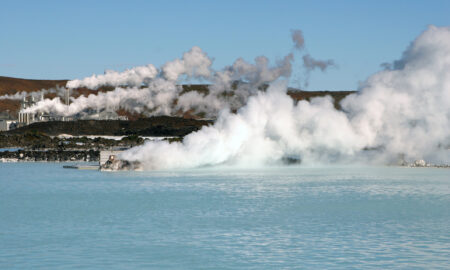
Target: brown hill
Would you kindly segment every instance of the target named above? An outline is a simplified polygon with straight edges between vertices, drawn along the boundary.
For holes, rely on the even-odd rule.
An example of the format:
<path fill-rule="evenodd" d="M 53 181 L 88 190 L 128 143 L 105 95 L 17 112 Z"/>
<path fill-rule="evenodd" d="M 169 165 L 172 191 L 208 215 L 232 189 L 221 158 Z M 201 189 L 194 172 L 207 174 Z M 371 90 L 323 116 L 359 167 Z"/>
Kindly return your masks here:
<path fill-rule="evenodd" d="M 58 87 L 65 87 L 68 80 L 37 80 L 29 79 L 15 78 L 0 76 L 0 96 L 5 95 L 13 95 L 20 92 L 32 92 L 39 91 L 43 89 L 49 89 Z M 20 101 L 14 100 L 5 99 L 0 101 L 0 111 L 9 111 L 12 115 L 16 115 L 20 107 Z M 85 95 L 86 96 L 92 93 L 95 93 L 99 91 L 108 91 L 114 88 L 108 87 L 102 87 L 97 90 L 93 90 L 89 89 L 83 87 L 74 90 L 72 96 L 77 97 L 81 95 Z M 52 98 L 56 96 L 55 94 L 46 94 L 45 97 L 48 98 Z"/>
<path fill-rule="evenodd" d="M 65 86 L 67 80 L 35 80 L 25 79 L 6 77 L 0 76 L 0 96 L 8 94 L 12 95 L 16 93 L 24 91 L 27 92 L 31 92 L 38 91 L 42 89 L 48 89 L 53 88 L 57 86 Z M 10 100 L 6 99 L 4 100 L 0 100 L 0 111 L 6 111 L 10 112 L 14 116 L 15 116 L 20 107 L 20 101 L 14 100 Z"/>
<path fill-rule="evenodd" d="M 42 89 L 47 89 L 54 88 L 58 86 L 62 87 L 66 85 L 67 80 L 36 80 L 16 78 L 6 77 L 0 76 L 0 96 L 7 94 L 11 95 L 21 91 L 29 92 L 38 91 Z M 292 88 L 290 88 L 288 94 L 295 100 L 308 100 L 314 97 L 329 95 L 333 97 L 335 101 L 335 107 L 339 109 L 339 102 L 346 96 L 356 91 L 304 91 Z M 20 107 L 20 102 L 16 100 L 0 100 L 0 111 L 9 111 L 12 115 L 16 115 Z M 113 89 L 113 87 L 102 87 L 97 90 L 93 90 L 85 88 L 79 88 L 74 90 L 72 96 L 77 97 L 81 95 L 87 96 L 92 93 L 109 91 Z M 197 91 L 201 93 L 208 93 L 208 85 L 204 84 L 192 85 L 183 85 L 183 92 L 181 93 L 192 91 Z M 118 114 L 126 115 L 131 119 L 136 119 L 140 117 L 140 115 L 132 115 L 122 110 Z M 183 117 L 192 118 L 196 117 L 188 113 L 183 114 Z M 55 97 L 55 94 L 48 94 L 45 98 L 51 98 Z M 268 86 L 264 86 L 260 89 L 264 90 Z"/>
<path fill-rule="evenodd" d="M 18 92 L 23 92 L 21 91 L 29 92 L 38 91 L 42 89 L 48 89 L 53 88 L 57 86 L 65 86 L 68 80 L 38 80 L 26 79 L 6 77 L 0 76 L 0 95 L 10 94 L 14 94 Z"/>

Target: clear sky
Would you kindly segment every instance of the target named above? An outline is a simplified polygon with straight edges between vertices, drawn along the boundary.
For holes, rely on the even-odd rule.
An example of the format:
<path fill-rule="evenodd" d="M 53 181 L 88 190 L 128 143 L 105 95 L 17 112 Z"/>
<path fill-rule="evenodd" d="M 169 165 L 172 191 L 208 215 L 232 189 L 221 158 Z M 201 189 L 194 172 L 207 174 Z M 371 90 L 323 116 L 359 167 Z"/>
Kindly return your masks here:
<path fill-rule="evenodd" d="M 0 1 L 0 76 L 7 76 L 37 79 L 70 79 L 81 78 L 96 73 L 103 73 L 105 69 L 123 70 L 134 66 L 152 63 L 158 66 L 180 56 L 194 45 L 201 47 L 214 59 L 214 68 L 220 68 L 231 63 L 240 56 L 251 62 L 257 55 L 265 55 L 273 61 L 279 59 L 292 50 L 291 29 L 302 29 L 308 52 L 314 57 L 320 59 L 334 59 L 338 66 L 324 73 L 316 72 L 311 75 L 309 90 L 325 90 L 356 89 L 358 84 L 380 68 L 380 64 L 398 59 L 408 44 L 430 24 L 441 26 L 450 25 L 450 1 L 379 0 L 375 1 L 171 1 L 102 1 L 98 0 L 82 1 L 7 1 Z M 299 56 L 294 64 L 296 73 L 300 73 L 300 60 Z M 297 86 L 294 79 L 291 86 Z"/>

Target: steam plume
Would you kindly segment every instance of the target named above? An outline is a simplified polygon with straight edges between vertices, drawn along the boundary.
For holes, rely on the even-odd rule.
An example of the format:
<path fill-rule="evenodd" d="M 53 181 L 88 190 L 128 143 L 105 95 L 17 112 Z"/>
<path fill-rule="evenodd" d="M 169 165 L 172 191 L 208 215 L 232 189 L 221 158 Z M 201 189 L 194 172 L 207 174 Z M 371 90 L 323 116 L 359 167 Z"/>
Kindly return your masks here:
<path fill-rule="evenodd" d="M 253 95 L 259 86 L 290 76 L 294 55 L 290 54 L 272 66 L 266 57 L 256 57 L 254 65 L 240 58 L 231 65 L 220 71 L 211 70 L 212 60 L 200 48 L 194 47 L 189 51 L 184 53 L 182 59 L 176 59 L 163 65 L 159 70 L 150 65 L 146 68 L 140 67 L 120 73 L 111 71 L 101 75 L 89 77 L 82 80 L 74 80 L 67 83 L 67 87 L 79 87 L 84 86 L 92 88 L 97 88 L 103 85 L 113 85 L 118 86 L 112 91 L 92 94 L 87 97 L 81 96 L 75 99 L 72 98 L 69 106 L 63 104 L 59 98 L 42 100 L 33 107 L 27 109 L 26 112 L 52 112 L 66 116 L 77 114 L 88 108 L 95 109 L 101 109 L 106 108 L 116 110 L 120 108 L 133 112 L 144 113 L 148 115 L 173 115 L 179 112 L 193 111 L 195 113 L 203 112 L 207 117 L 215 117 L 219 111 L 225 107 L 236 109 L 244 105 L 249 96 Z M 191 78 L 202 79 L 211 82 L 208 93 L 189 92 L 184 93 L 182 87 L 177 84 L 182 79 L 189 79 Z M 240 83 L 233 85 L 234 81 Z"/>
<path fill-rule="evenodd" d="M 0 96 L 0 100 L 6 100 L 4 99 L 15 100 L 21 100 L 26 97 L 28 96 L 28 92 L 22 91 L 23 92 L 18 92 L 12 95 L 7 94 L 5 95 Z"/>
<path fill-rule="evenodd" d="M 12 95 L 7 94 L 5 95 L 0 96 L 0 100 L 6 100 L 4 99 L 15 100 L 21 100 L 29 96 L 36 97 L 34 98 L 39 98 L 44 95 L 49 94 L 56 94 L 59 96 L 64 96 L 64 94 L 66 90 L 66 88 L 57 86 L 57 87 L 49 89 L 43 89 L 39 91 L 29 92 L 24 91 L 18 92 Z"/>
<path fill-rule="evenodd" d="M 292 72 L 293 53 L 272 65 L 266 57 L 258 57 L 253 64 L 238 58 L 233 64 L 217 72 L 211 68 L 212 61 L 200 48 L 194 47 L 180 58 L 167 63 L 154 72 L 140 72 L 110 73 L 113 78 L 106 80 L 102 75 L 67 85 L 74 86 L 89 85 L 93 87 L 106 84 L 118 86 L 115 90 L 73 99 L 70 106 L 63 105 L 59 98 L 43 100 L 27 111 L 51 111 L 66 115 L 76 114 L 87 108 L 124 108 L 130 111 L 144 112 L 149 115 L 172 114 L 182 111 L 204 112 L 209 116 L 218 116 L 215 124 L 185 137 L 183 143 L 151 142 L 123 153 L 122 158 L 132 161 L 139 161 L 145 169 L 161 169 L 193 167 L 222 164 L 233 165 L 253 165 L 257 166 L 276 163 L 285 157 L 296 157 L 304 163 L 358 162 L 393 163 L 400 157 L 407 160 L 422 159 L 446 163 L 450 162 L 449 149 L 450 135 L 450 28 L 430 26 L 427 30 L 414 40 L 399 60 L 393 62 L 389 68 L 370 76 L 356 94 L 349 96 L 341 102 L 342 111 L 336 111 L 330 97 L 295 103 L 286 93 L 286 81 Z M 177 83 L 190 78 L 198 78 L 211 83 L 208 93 L 185 92 Z M 318 61 L 306 53 L 302 59 L 306 73 L 318 69 L 323 71 L 335 63 L 331 60 Z M 266 92 L 260 91 L 261 85 L 271 84 Z M 294 45 L 302 44 L 299 39 Z"/>
<path fill-rule="evenodd" d="M 309 53 L 305 53 L 302 57 L 303 62 L 304 74 L 304 81 L 303 83 L 305 88 L 307 88 L 309 84 L 310 73 L 316 69 L 320 69 L 324 73 L 328 68 L 332 66 L 337 67 L 334 61 L 330 59 L 328 60 L 318 60 L 312 57 Z M 302 52 L 305 47 L 305 42 L 302 31 L 297 29 L 291 31 L 291 37 L 294 43 L 294 47 L 298 52 Z"/>
<path fill-rule="evenodd" d="M 133 113 L 142 113 L 148 116 L 159 115 L 174 115 L 189 112 L 195 114 L 201 113 L 210 118 L 215 118 L 220 110 L 227 108 L 236 110 L 246 104 L 249 97 L 256 94 L 262 86 L 290 76 L 292 71 L 293 53 L 287 55 L 272 66 L 267 57 L 261 56 L 256 58 L 254 63 L 248 62 L 241 58 L 237 59 L 233 64 L 217 71 L 212 69 L 212 59 L 198 47 L 193 47 L 180 58 L 166 63 L 162 67 L 157 68 L 151 64 L 130 69 L 122 72 L 108 71 L 101 75 L 95 75 L 79 80 L 72 80 L 67 83 L 68 88 L 86 87 L 97 90 L 100 86 L 106 85 L 116 87 L 113 91 L 92 94 L 86 97 L 72 98 L 69 107 L 58 98 L 44 100 L 29 108 L 25 112 L 51 112 L 66 116 L 75 115 L 89 109 L 108 109 L 112 110 L 123 109 Z M 208 91 L 200 93 L 195 91 L 185 92 L 178 83 L 191 79 L 201 80 L 209 83 Z M 304 47 L 304 39 L 301 30 L 292 30 L 292 37 L 295 47 L 299 49 Z M 312 70 L 321 64 L 317 61 L 309 64 L 307 68 Z"/>
<path fill-rule="evenodd" d="M 163 169 L 184 168 L 224 164 L 229 165 L 253 165 L 258 166 L 277 163 L 285 156 L 294 156 L 300 158 L 303 163 L 355 162 L 392 163 L 400 157 L 410 160 L 423 158 L 432 161 L 449 162 L 450 124 L 450 28 L 429 26 L 407 49 L 400 60 L 394 62 L 393 69 L 381 71 L 369 77 L 359 93 L 347 97 L 342 103 L 343 111 L 335 110 L 329 97 L 313 99 L 311 102 L 301 101 L 296 104 L 286 93 L 286 85 L 279 82 L 272 83 L 267 92 L 259 92 L 249 98 L 247 104 L 234 114 L 224 109 L 213 126 L 206 127 L 185 137 L 182 143 L 150 142 L 124 152 L 121 157 L 127 160 L 140 162 L 145 169 Z"/>
<path fill-rule="evenodd" d="M 90 77 L 85 78 L 81 80 L 74 80 L 67 82 L 67 88 L 73 88 L 86 87 L 92 89 L 96 89 L 101 86 L 105 85 L 110 86 L 118 86 L 122 85 L 139 86 L 144 83 L 156 77 L 157 73 L 157 69 L 152 65 L 150 64 L 146 66 L 141 66 L 130 69 L 123 72 L 109 71 L 105 71 L 105 74 L 101 75 L 93 75 Z"/>
<path fill-rule="evenodd" d="M 322 71 L 325 71 L 328 67 L 333 66 L 335 65 L 334 61 L 330 59 L 331 60 L 317 60 L 311 57 L 311 55 L 307 54 L 303 56 L 303 64 L 307 71 L 310 71 L 315 69 L 318 68 Z"/>
<path fill-rule="evenodd" d="M 295 30 L 291 30 L 292 34 L 291 36 L 294 43 L 295 48 L 300 50 L 304 48 L 304 44 L 305 42 L 302 31 L 297 29 Z"/>

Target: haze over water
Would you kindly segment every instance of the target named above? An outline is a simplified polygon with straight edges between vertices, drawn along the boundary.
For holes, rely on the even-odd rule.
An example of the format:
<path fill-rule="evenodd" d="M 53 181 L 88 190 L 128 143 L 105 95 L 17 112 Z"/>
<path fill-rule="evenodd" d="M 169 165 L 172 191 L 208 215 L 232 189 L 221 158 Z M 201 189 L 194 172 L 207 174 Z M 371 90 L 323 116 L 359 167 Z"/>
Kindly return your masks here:
<path fill-rule="evenodd" d="M 0 193 L 0 269 L 299 269 L 360 269 L 401 268 L 448 269 L 450 253 L 450 173 L 449 169 L 380 167 L 353 168 L 349 167 L 331 167 L 309 168 L 288 167 L 255 170 L 221 169 L 200 169 L 184 171 L 160 172 L 107 173 L 62 169 L 62 164 L 46 163 L 18 163 L 14 164 L 1 164 Z"/>

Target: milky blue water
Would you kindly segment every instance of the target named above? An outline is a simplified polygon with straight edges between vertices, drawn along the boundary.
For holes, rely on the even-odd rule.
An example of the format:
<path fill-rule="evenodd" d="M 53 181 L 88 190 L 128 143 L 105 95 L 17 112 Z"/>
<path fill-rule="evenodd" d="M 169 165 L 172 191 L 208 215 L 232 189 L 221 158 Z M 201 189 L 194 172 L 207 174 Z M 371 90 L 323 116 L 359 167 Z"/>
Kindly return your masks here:
<path fill-rule="evenodd" d="M 108 173 L 62 169 L 62 163 L 30 163 L 0 164 L 0 269 L 382 269 L 450 269 L 450 170 L 426 168 L 284 168 L 259 170 L 209 169 L 170 172 Z"/>

